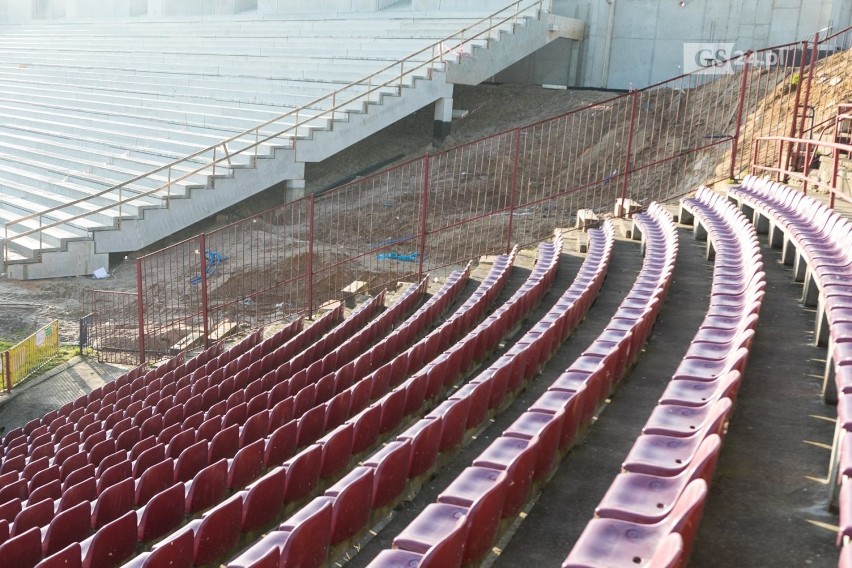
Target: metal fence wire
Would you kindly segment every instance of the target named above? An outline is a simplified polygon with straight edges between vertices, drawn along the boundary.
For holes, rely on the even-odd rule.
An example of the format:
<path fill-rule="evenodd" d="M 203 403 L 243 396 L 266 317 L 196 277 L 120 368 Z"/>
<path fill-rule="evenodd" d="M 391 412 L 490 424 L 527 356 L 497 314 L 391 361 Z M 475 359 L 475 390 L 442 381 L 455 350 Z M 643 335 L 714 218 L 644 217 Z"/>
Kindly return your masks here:
<path fill-rule="evenodd" d="M 300 199 L 142 257 L 137 262 L 136 293 L 94 292 L 91 341 L 101 358 L 109 359 L 123 353 L 145 360 L 212 343 L 239 328 L 254 328 L 314 312 L 321 304 L 464 265 L 470 259 L 547 239 L 554 227 L 574 228 L 578 209 L 619 216 L 616 200 L 628 199 L 644 207 L 652 201 L 668 202 L 691 192 L 699 185 L 739 177 L 748 171 L 754 139 L 765 136 L 820 137 L 830 128 L 837 104 L 826 89 L 828 56 L 850 51 L 852 28 L 837 33 L 744 54 L 728 61 L 721 74 L 717 69 L 695 72 L 556 116 L 534 124 L 503 132 L 394 166 L 331 190 Z M 803 153 L 788 147 L 784 151 L 794 167 Z"/>

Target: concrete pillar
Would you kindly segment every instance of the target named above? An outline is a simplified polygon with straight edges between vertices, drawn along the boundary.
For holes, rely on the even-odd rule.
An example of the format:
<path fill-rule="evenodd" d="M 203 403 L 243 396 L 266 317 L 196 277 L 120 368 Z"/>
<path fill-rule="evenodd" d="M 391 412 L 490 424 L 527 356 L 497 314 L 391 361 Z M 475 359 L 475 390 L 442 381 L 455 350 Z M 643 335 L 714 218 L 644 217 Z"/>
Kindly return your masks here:
<path fill-rule="evenodd" d="M 449 134 L 451 129 L 451 125 L 453 105 L 453 99 L 450 97 L 445 97 L 438 99 L 435 103 L 435 114 L 433 128 L 433 145 L 440 146 Z"/>

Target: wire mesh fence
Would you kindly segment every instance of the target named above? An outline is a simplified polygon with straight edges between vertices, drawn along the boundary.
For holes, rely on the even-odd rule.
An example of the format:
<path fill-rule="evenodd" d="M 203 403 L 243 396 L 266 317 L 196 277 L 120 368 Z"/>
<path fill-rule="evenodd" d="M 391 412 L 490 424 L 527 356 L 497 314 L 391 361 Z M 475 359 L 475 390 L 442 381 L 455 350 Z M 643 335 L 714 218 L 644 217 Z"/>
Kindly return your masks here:
<path fill-rule="evenodd" d="M 765 135 L 809 136 L 824 126 L 837 104 L 820 84 L 831 80 L 828 55 L 849 50 L 852 29 L 839 33 L 743 54 L 725 62 L 723 68 L 703 70 L 630 92 L 525 127 L 517 128 L 400 164 L 325 192 L 312 195 L 142 257 L 137 263 L 137 292 L 129 296 L 100 292 L 92 327 L 96 345 L 122 346 L 144 360 L 211 343 L 239 327 L 252 328 L 313 312 L 326 301 L 342 299 L 457 266 L 479 256 L 504 252 L 516 244 L 528 245 L 549 237 L 555 227 L 574 228 L 579 210 L 591 210 L 598 215 L 620 215 L 625 198 L 643 207 L 654 201 L 671 201 L 694 190 L 699 184 L 719 182 L 748 172 L 754 140 Z M 796 165 L 797 149 L 787 146 L 785 155 Z"/>

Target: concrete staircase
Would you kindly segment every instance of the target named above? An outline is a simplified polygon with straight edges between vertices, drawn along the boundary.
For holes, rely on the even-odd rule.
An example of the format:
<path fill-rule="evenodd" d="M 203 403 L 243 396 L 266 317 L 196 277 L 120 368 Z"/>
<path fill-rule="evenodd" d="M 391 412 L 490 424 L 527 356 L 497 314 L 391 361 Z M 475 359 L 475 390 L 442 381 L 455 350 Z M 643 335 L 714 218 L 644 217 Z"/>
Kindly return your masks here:
<path fill-rule="evenodd" d="M 305 162 L 320 161 L 437 99 L 452 97 L 452 83 L 478 83 L 558 37 L 582 38 L 582 23 L 548 14 L 532 0 L 492 17 L 485 11 L 419 12 L 404 10 L 262 18 L 252 14 L 223 18 L 71 22 L 0 27 L 0 239 L 5 239 L 5 276 L 26 279 L 88 274 L 109 264 L 109 254 L 137 250 L 278 183 L 289 181 L 288 198 L 300 198 Z"/>

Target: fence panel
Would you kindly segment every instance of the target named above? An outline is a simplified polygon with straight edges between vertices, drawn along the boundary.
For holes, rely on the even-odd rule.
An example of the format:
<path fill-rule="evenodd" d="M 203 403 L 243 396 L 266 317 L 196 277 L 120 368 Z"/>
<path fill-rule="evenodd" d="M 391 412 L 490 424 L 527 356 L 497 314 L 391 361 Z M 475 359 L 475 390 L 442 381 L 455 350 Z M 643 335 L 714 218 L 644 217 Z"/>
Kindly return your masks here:
<path fill-rule="evenodd" d="M 125 364 L 140 364 L 139 323 L 139 305 L 137 293 L 94 290 L 92 294 L 92 310 L 88 342 L 94 351 L 98 361 Z"/>
<path fill-rule="evenodd" d="M 217 340 L 231 332 L 237 326 L 256 328 L 306 311 L 309 245 L 309 199 L 301 199 L 208 233 L 205 238 L 207 281 L 207 306 L 209 317 L 209 341 Z"/>
<path fill-rule="evenodd" d="M 144 332 L 141 349 L 146 359 L 165 356 L 203 344 L 204 337 L 204 319 L 203 288 L 206 284 L 203 274 L 202 249 L 202 236 L 197 236 L 173 245 L 137 260 L 138 293 L 142 304 L 141 315 Z M 218 266 L 208 253 L 206 271 L 209 278 L 213 266 Z"/>
<path fill-rule="evenodd" d="M 510 212 L 513 207 L 516 172 L 518 130 L 501 133 L 433 155 L 429 159 L 428 192 L 426 199 L 428 207 L 425 230 L 425 271 L 434 272 L 440 268 L 462 266 L 471 258 L 505 251 L 509 241 Z"/>
<path fill-rule="evenodd" d="M 749 73 L 744 95 L 744 119 L 741 127 L 735 166 L 735 175 L 740 176 L 747 174 L 750 163 L 750 152 L 754 140 L 759 137 L 773 135 L 789 136 L 798 128 L 797 111 L 804 85 L 807 83 L 807 66 L 810 50 L 808 42 L 798 42 L 756 51 L 749 58 Z M 746 66 L 746 57 L 740 57 L 731 64 L 740 73 Z"/>
<path fill-rule="evenodd" d="M 591 209 L 600 214 L 613 213 L 617 198 L 626 197 L 642 204 L 675 199 L 704 184 L 746 174 L 750 165 L 753 140 L 766 136 L 822 136 L 830 127 L 836 104 L 830 87 L 851 63 L 852 27 L 839 33 L 757 51 L 727 61 L 723 68 L 700 71 L 600 102 L 529 126 L 497 134 L 391 168 L 318 195 L 303 199 L 158 251 L 138 260 L 137 321 L 139 350 L 147 355 L 164 355 L 216 339 L 237 326 L 253 328 L 313 310 L 326 301 L 342 299 L 357 292 L 348 285 L 363 281 L 362 289 L 375 291 L 397 280 L 411 280 L 424 272 L 462 266 L 470 258 L 506 251 L 512 244 L 531 244 L 549 237 L 554 227 L 573 228 L 578 209 Z M 792 143 L 762 146 L 758 163 L 776 163 L 779 157 L 801 168 L 802 154 Z M 114 323 L 96 314 L 93 333 L 105 343 Z M 102 311 L 120 312 L 127 307 L 111 297 Z M 827 62 L 824 57 L 846 50 L 846 60 Z"/>
<path fill-rule="evenodd" d="M 377 290 L 393 282 L 415 278 L 419 270 L 425 160 L 414 160 L 315 196 L 313 206 L 313 309 L 327 301 L 341 299 L 352 295 L 355 290 L 343 291 L 354 281 L 364 282 L 366 289 Z"/>
<path fill-rule="evenodd" d="M 43 366 L 58 355 L 59 343 L 59 334 L 58 319 L 48 324 L 19 343 L 0 354 L 0 376 L 4 377 L 6 389 L 9 390 Z"/>

